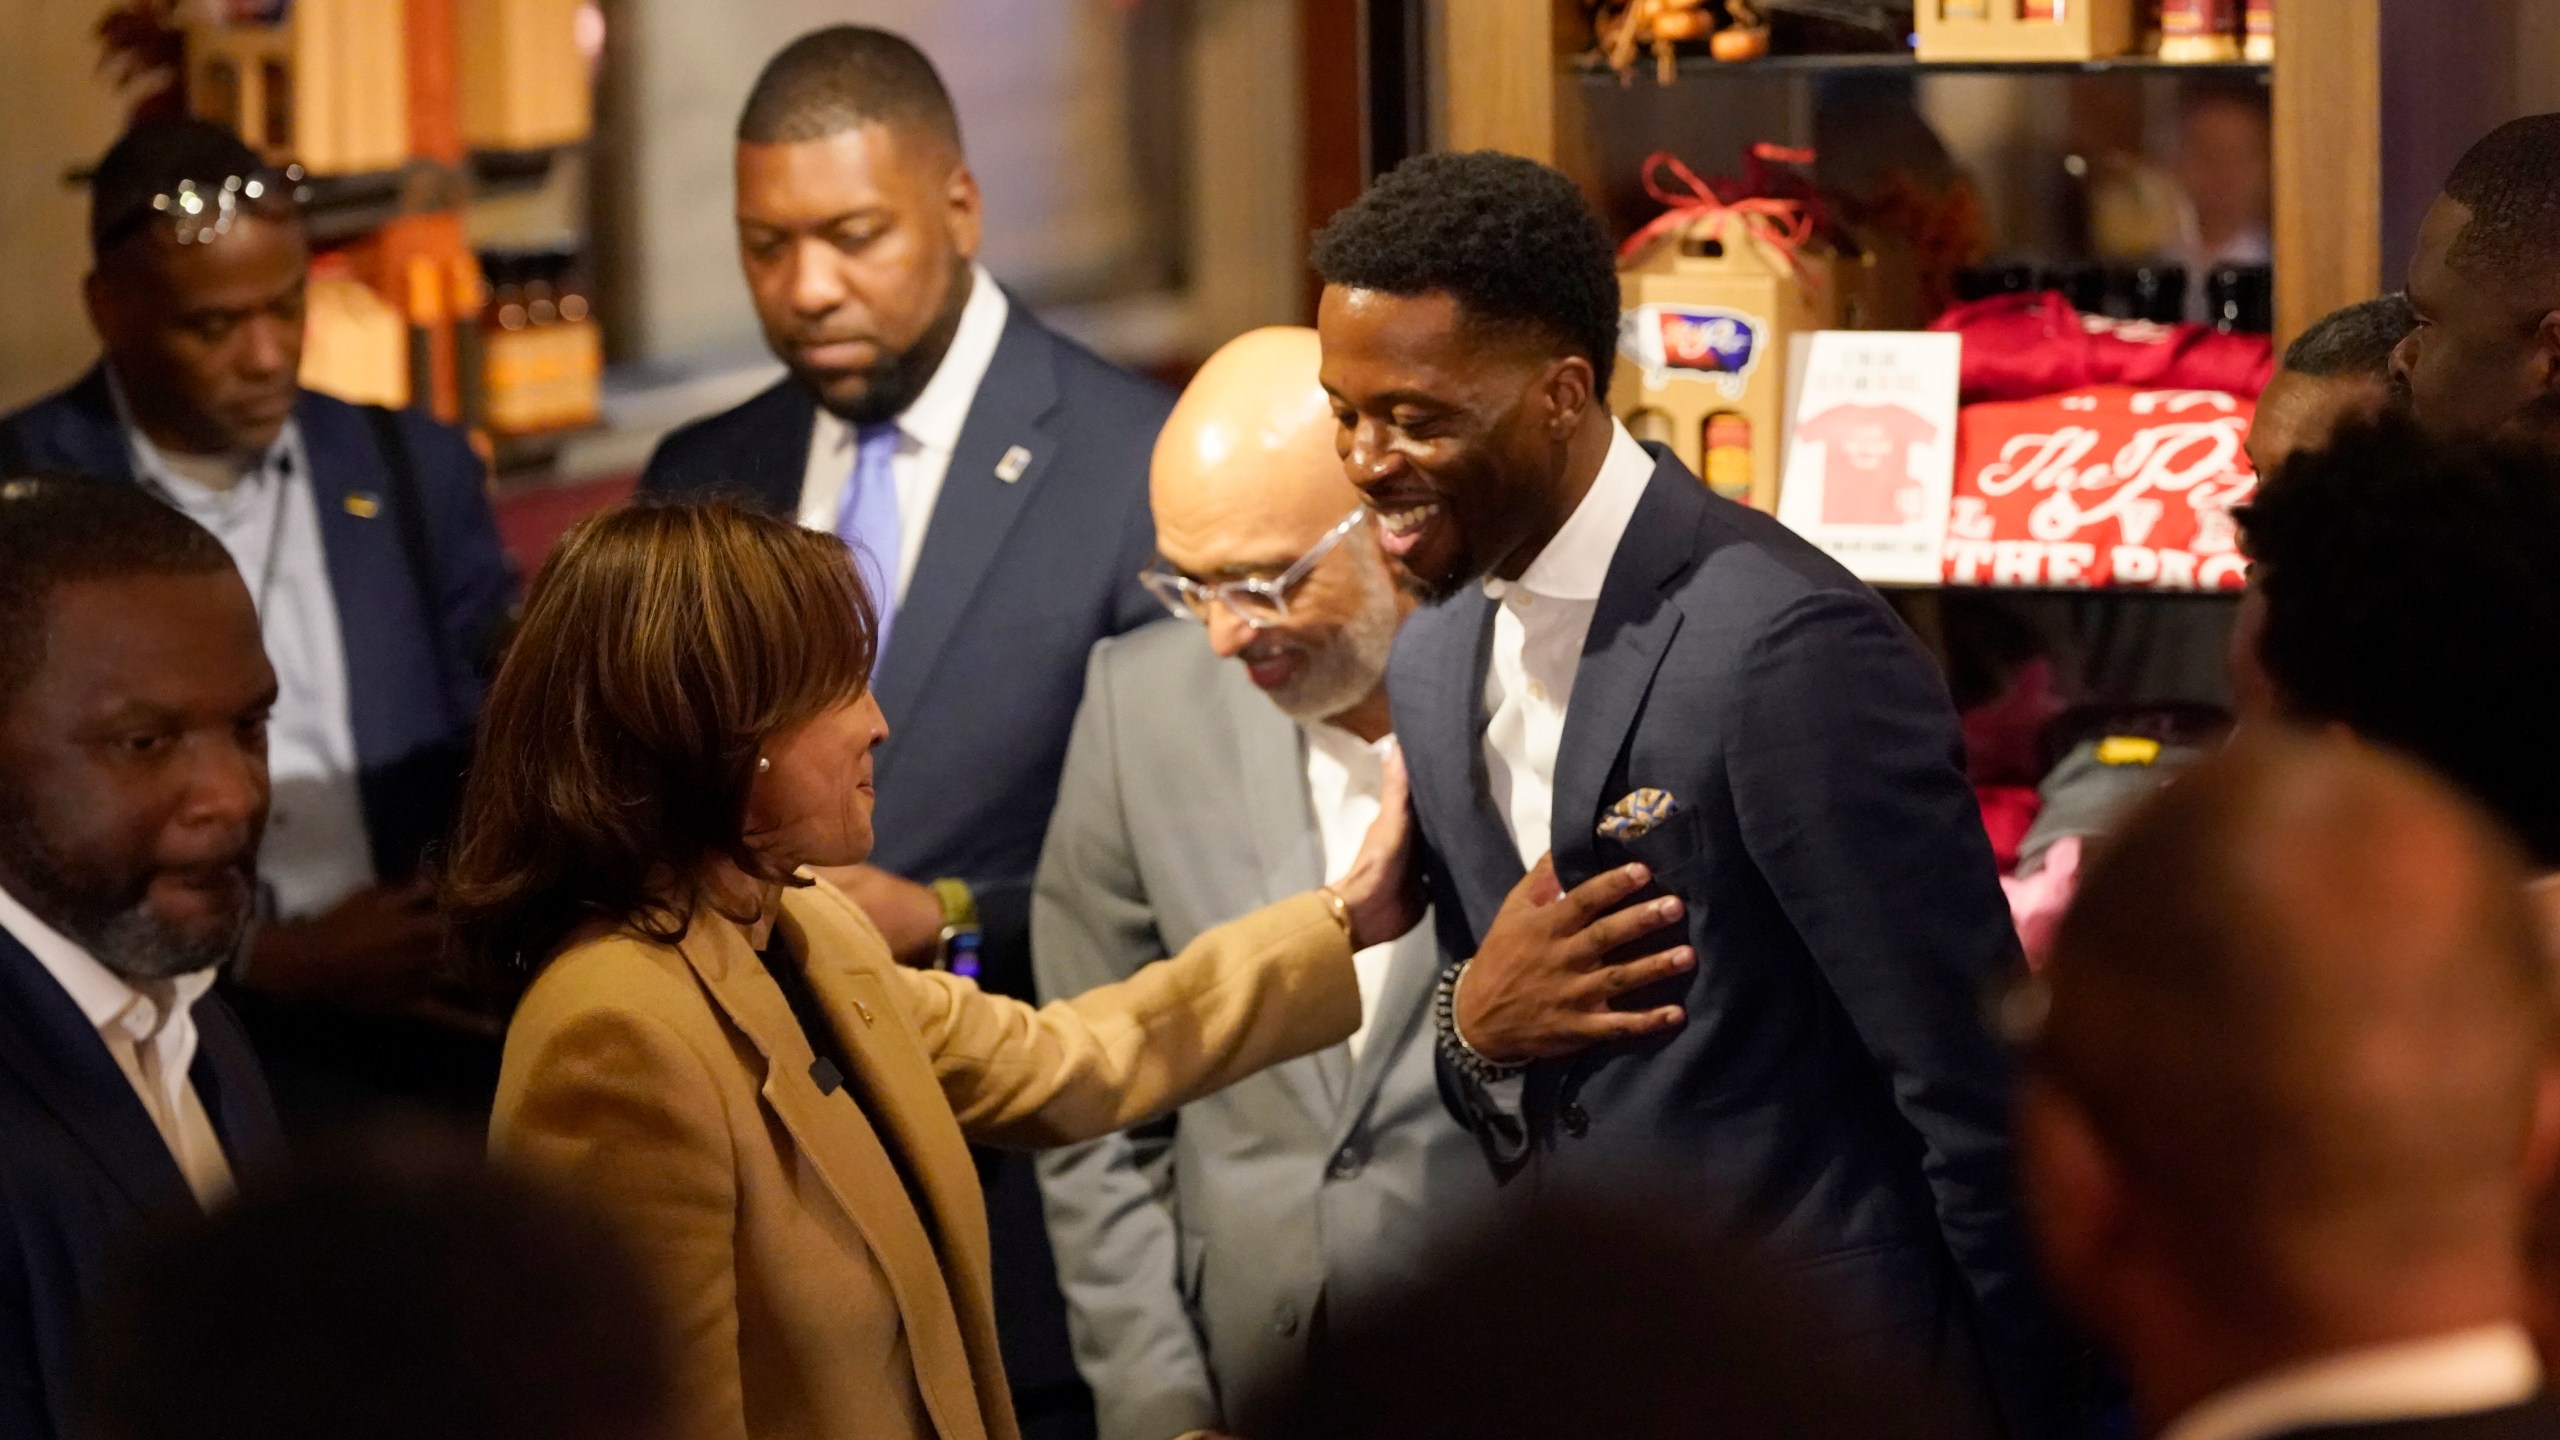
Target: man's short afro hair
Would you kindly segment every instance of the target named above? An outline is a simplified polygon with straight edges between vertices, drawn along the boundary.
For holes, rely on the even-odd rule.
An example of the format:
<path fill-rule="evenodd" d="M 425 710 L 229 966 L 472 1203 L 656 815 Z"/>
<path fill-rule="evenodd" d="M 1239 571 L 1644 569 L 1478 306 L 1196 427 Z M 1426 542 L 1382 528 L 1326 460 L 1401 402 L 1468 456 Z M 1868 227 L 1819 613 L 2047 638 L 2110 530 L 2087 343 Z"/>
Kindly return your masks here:
<path fill-rule="evenodd" d="M 2415 312 L 2405 295 L 2397 293 L 2343 307 L 2315 322 L 2283 352 L 2283 370 L 2316 378 L 2356 377 L 2388 380 L 2392 353 L 2416 326 Z"/>
<path fill-rule="evenodd" d="M 1527 329 L 1592 362 L 1597 396 L 1605 399 L 1616 352 L 1621 299 L 1612 246 L 1600 218 L 1568 177 L 1534 161 L 1496 151 L 1427 154 L 1407 159 L 1332 218 L 1315 239 L 1312 262 L 1325 284 L 1410 296 L 1446 291 L 1474 321 Z"/>
<path fill-rule="evenodd" d="M 873 27 L 846 24 L 821 29 L 799 37 L 774 56 L 757 78 L 739 120 L 736 139 L 751 145 L 799 143 L 825 138 L 874 123 L 947 143 L 955 152 L 961 147 L 960 126 L 950 97 L 931 61 L 905 37 Z"/>
<path fill-rule="evenodd" d="M 2471 215 L 2447 257 L 2456 267 L 2526 287 L 2531 294 L 2546 295 L 2560 276 L 2560 114 L 2546 114 L 2514 120 L 2481 139 L 2459 160 L 2444 186 L 2446 198 L 2467 208 Z"/>
<path fill-rule="evenodd" d="M 2541 866 L 2560 866 L 2560 748 L 2532 677 L 2560 648 L 2560 462 L 2545 450 L 2510 441 L 2447 446 L 2427 439 L 2403 419 L 2342 428 L 2328 447 L 2290 460 L 2237 515 L 2264 611 L 2256 656 L 2289 714 L 2301 722 L 2342 724 L 2366 741 L 2402 750 L 2456 783 L 2512 828 Z"/>

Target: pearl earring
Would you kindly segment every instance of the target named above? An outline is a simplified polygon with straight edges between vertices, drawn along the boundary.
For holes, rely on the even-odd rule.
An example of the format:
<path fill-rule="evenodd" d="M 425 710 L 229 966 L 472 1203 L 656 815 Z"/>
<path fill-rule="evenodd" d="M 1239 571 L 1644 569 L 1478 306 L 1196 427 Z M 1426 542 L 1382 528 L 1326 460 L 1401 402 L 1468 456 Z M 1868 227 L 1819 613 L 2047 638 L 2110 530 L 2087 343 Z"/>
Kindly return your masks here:
<path fill-rule="evenodd" d="M 771 762 L 769 757 L 759 757 L 757 767 L 758 773 L 769 773 L 771 769 Z"/>

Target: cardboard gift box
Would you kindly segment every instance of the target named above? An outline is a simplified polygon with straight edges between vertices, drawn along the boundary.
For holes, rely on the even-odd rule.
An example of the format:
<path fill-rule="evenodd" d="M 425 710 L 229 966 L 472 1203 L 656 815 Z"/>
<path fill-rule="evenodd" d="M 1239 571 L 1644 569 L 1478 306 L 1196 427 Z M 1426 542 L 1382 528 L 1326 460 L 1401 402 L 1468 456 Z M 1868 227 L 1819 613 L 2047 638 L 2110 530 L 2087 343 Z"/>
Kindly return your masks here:
<path fill-rule="evenodd" d="M 1702 202 L 1671 211 L 1634 237 L 1621 261 L 1622 316 L 1610 396 L 1612 408 L 1638 438 L 1663 443 L 1718 493 L 1774 514 L 1784 461 L 1788 350 L 1795 337 L 1826 329 L 1855 328 L 1857 263 L 1843 261 L 1796 202 L 1762 197 L 1721 204 L 1709 194 Z"/>
<path fill-rule="evenodd" d="M 298 0 L 273 21 L 198 21 L 187 28 L 188 95 L 196 113 L 232 127 L 249 145 L 277 164 L 295 160 L 317 175 L 390 170 L 410 157 L 405 0 Z"/>
<path fill-rule="evenodd" d="M 585 139 L 590 131 L 592 104 L 587 62 L 577 43 L 578 0 L 461 0 L 459 8 L 461 125 L 468 144 L 479 149 L 520 150 L 571 143 Z"/>
<path fill-rule="evenodd" d="M 1923 62 L 2014 63 L 2087 62 L 2127 55 L 2135 49 L 2139 36 L 2137 0 L 1916 0 L 1917 58 Z"/>

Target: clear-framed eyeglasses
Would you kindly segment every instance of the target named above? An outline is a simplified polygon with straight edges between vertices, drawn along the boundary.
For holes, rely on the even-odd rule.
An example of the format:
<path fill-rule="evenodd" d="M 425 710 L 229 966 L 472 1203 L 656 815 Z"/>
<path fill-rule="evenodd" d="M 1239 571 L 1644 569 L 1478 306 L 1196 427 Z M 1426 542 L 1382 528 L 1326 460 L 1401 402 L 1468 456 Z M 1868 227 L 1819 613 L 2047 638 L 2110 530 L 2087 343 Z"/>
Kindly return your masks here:
<path fill-rule="evenodd" d="M 1365 504 L 1356 508 L 1285 569 L 1273 577 L 1250 577 L 1214 582 L 1197 581 L 1160 561 L 1140 574 L 1141 583 L 1176 616 L 1206 622 L 1212 602 L 1223 603 L 1240 621 L 1257 630 L 1288 620 L 1288 595 L 1309 576 L 1318 564 L 1370 515 Z"/>
<path fill-rule="evenodd" d="M 179 245 L 208 244 L 228 233 L 245 215 L 279 219 L 294 214 L 312 197 L 307 175 L 299 164 L 280 168 L 262 168 L 247 174 L 227 176 L 217 181 L 182 180 L 170 190 L 152 195 L 148 209 L 136 209 L 99 238 L 98 247 L 102 251 L 156 218 L 165 220 Z"/>

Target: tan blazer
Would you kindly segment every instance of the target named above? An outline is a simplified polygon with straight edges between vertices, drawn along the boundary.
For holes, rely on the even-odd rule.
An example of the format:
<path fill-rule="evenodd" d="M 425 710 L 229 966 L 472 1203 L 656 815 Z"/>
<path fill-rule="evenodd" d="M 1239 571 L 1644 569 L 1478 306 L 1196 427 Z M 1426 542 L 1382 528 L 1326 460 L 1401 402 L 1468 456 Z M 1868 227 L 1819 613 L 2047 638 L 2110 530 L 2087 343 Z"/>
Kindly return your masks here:
<path fill-rule="evenodd" d="M 1358 1026 L 1360 1007 L 1347 939 L 1317 896 L 1299 896 L 1223 927 L 1128 980 L 1041 1008 L 984 993 L 969 981 L 894 965 L 876 928 L 841 894 L 823 883 L 786 894 L 780 923 L 855 1070 L 846 1088 L 823 1094 L 810 1074 L 814 1052 L 739 926 L 706 911 L 674 947 L 622 933 L 572 942 L 539 973 L 510 1025 L 491 1139 L 494 1154 L 563 1179 L 618 1217 L 656 1272 L 677 1333 L 683 1440 L 924 1440 L 1014 1440 L 1017 1434 L 993 1323 L 987 1226 L 968 1140 L 1037 1147 L 1099 1136 L 1178 1106 L 1263 1067 L 1338 1044 Z"/>

